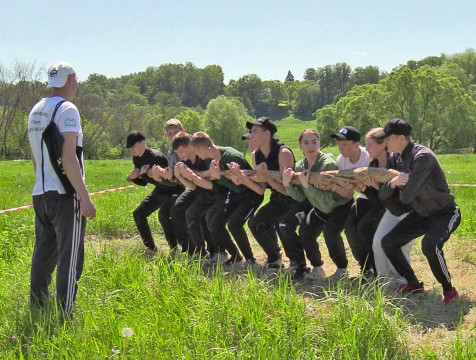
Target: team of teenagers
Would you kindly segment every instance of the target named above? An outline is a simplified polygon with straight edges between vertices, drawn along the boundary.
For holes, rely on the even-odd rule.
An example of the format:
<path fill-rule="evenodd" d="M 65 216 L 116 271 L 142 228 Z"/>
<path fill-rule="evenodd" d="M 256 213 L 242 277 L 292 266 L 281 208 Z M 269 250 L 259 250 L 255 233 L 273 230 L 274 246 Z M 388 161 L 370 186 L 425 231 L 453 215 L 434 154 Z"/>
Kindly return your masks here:
<path fill-rule="evenodd" d="M 321 152 L 319 134 L 307 128 L 299 136 L 299 147 L 305 157 L 296 162 L 293 152 L 275 137 L 277 129 L 271 118 L 262 117 L 246 123 L 249 132 L 243 135 L 252 151 L 252 166 L 236 148 L 215 145 L 206 133 L 187 134 L 178 119 L 170 119 L 165 126 L 165 134 L 172 145 L 167 155 L 147 147 L 145 136 L 140 132 L 129 133 L 126 145 L 133 155 L 134 167 L 126 179 L 138 185 L 154 184 L 155 188 L 133 211 L 133 216 L 146 250 L 154 255 L 157 250 L 147 218 L 158 209 L 158 218 L 169 246 L 175 252 L 180 244 L 182 251 L 211 263 L 221 262 L 230 265 L 245 260 L 250 266 L 256 262 L 244 225 L 248 222 L 248 227 L 267 256 L 266 268 L 281 269 L 283 256 L 278 238 L 294 272 L 294 279 L 325 279 L 325 274 L 317 237 L 322 233 L 336 272 L 329 277 L 337 280 L 347 277 L 348 261 L 342 236 L 344 230 L 353 255 L 361 267 L 362 280 L 377 276 L 395 280 L 400 292 L 423 292 L 424 288 L 410 265 L 410 250 L 416 238 L 422 236 L 422 250 L 436 279 L 443 286 L 443 300 L 446 305 L 459 296 L 452 284 L 442 247 L 461 222 L 460 210 L 450 192 L 442 169 L 434 153 L 427 147 L 414 143 L 411 137 L 411 127 L 404 119 L 392 119 L 382 128 L 372 129 L 365 137 L 366 148 L 360 146 L 360 132 L 353 127 L 347 125 L 331 136 L 337 140 L 340 153 L 335 162 L 332 156 Z M 48 68 L 48 85 L 51 89 L 51 95 L 40 100 L 33 108 L 28 119 L 28 133 L 36 179 L 32 194 L 35 212 L 35 245 L 31 269 L 30 301 L 33 306 L 45 307 L 52 275 L 56 267 L 57 304 L 63 315 L 71 316 L 84 261 L 84 236 L 87 218 L 95 218 L 96 210 L 85 185 L 82 153 L 83 137 L 79 111 L 72 102 L 77 92 L 77 77 L 73 65 L 59 61 Z M 398 170 L 399 175 L 380 185 L 370 178 L 359 184 L 340 183 L 331 185 L 309 183 L 311 172 L 349 169 L 368 166 Z M 261 181 L 255 183 L 242 172 L 254 168 Z M 260 208 L 266 187 L 271 190 L 270 200 Z M 275 180 L 268 171 L 279 171 L 282 175 L 282 183 Z M 298 186 L 291 182 L 295 171 L 300 173 Z M 231 172 L 231 180 L 221 174 L 225 169 Z M 354 201 L 355 190 L 360 193 Z M 308 260 L 313 269 L 307 267 Z"/>
<path fill-rule="evenodd" d="M 355 278 L 366 281 L 378 276 L 396 283 L 398 292 L 423 292 L 424 288 L 410 265 L 410 252 L 416 238 L 423 235 L 422 250 L 436 279 L 443 286 L 443 301 L 446 305 L 459 296 L 452 283 L 443 253 L 443 245 L 461 222 L 461 215 L 447 184 L 443 171 L 434 153 L 428 148 L 415 143 L 411 137 L 411 127 L 404 119 L 392 119 L 382 128 L 371 129 L 365 136 L 365 147 L 360 146 L 361 133 L 353 126 L 345 126 L 331 136 L 336 139 L 340 153 L 335 161 L 332 155 L 320 152 L 320 135 L 312 129 L 301 131 L 299 145 L 304 157 L 297 161 L 292 151 L 275 137 L 277 128 L 271 119 L 262 117 L 246 123 L 249 132 L 241 137 L 247 141 L 252 152 L 251 166 L 240 152 L 230 147 L 216 145 L 206 133 L 187 134 L 178 119 L 170 119 L 166 124 L 166 134 L 172 145 L 167 156 L 146 146 L 145 136 L 139 132 L 130 133 L 126 146 L 132 150 L 134 168 L 126 178 L 139 185 L 154 184 L 155 188 L 132 213 L 147 251 L 157 252 L 146 218 L 159 208 L 159 220 L 170 248 L 175 251 L 180 244 L 182 251 L 212 263 L 220 262 L 229 265 L 243 261 L 250 266 L 256 262 L 244 225 L 247 221 L 249 229 L 267 256 L 265 267 L 275 270 L 283 267 L 281 245 L 294 271 L 293 279 L 313 280 L 326 278 L 317 238 L 322 232 L 330 257 L 337 268 L 329 279 L 338 280 L 349 277 L 347 270 L 348 261 L 342 236 L 344 231 L 351 250 L 361 269 L 361 275 Z M 310 183 L 310 173 L 331 170 L 346 170 L 361 167 L 377 167 L 398 170 L 400 174 L 382 185 L 368 176 L 363 182 L 353 184 L 342 182 L 330 185 Z M 242 170 L 254 169 L 261 182 L 252 181 Z M 271 191 L 269 201 L 260 207 L 266 187 Z M 270 176 L 269 171 L 279 171 L 282 175 L 282 183 Z M 291 182 L 295 173 L 299 171 L 299 186 Z M 224 170 L 229 170 L 231 177 L 222 175 Z"/>

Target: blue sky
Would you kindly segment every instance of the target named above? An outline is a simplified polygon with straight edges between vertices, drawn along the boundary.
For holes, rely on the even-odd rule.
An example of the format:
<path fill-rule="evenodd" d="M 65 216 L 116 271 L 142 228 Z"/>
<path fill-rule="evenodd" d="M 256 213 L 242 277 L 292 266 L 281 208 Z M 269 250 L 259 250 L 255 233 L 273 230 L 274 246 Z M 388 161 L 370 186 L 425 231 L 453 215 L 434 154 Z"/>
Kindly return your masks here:
<path fill-rule="evenodd" d="M 264 80 L 271 79 L 283 80 L 290 69 L 297 79 L 302 79 L 306 68 L 346 62 L 354 68 L 358 66 L 377 65 L 380 69 L 388 71 L 410 59 L 418 60 L 427 56 L 462 52 L 468 48 L 476 48 L 476 1 L 401 0 L 389 2 L 382 1 L 273 0 L 197 1 L 185 0 L 163 1 L 98 1 L 80 0 L 46 1 L 0 0 L 2 19 L 0 42 L 0 65 L 9 69 L 15 61 L 32 62 L 45 67 L 60 59 L 74 64 L 80 80 L 85 80 L 90 73 L 98 73 L 113 77 L 145 70 L 149 66 L 158 66 L 165 63 L 184 63 L 189 61 L 200 67 L 215 63 L 223 67 L 226 82 L 254 72 Z"/>

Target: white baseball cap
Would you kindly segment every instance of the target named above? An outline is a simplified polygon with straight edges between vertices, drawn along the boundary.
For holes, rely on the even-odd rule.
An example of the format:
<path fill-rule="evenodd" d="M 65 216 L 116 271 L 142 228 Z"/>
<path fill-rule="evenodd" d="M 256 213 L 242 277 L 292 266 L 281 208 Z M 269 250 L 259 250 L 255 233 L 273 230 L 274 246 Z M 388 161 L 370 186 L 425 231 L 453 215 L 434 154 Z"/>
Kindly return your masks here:
<path fill-rule="evenodd" d="M 66 83 L 68 79 L 68 76 L 75 73 L 73 66 L 65 62 L 57 62 L 50 67 L 48 71 L 48 87 L 62 88 Z"/>

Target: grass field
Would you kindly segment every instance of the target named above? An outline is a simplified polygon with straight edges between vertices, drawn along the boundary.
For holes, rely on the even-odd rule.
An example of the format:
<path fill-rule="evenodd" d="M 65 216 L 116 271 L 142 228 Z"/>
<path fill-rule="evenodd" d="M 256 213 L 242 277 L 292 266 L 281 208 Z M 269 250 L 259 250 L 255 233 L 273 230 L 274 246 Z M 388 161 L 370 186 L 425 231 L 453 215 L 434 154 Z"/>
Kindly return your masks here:
<path fill-rule="evenodd" d="M 348 283 L 291 283 L 288 272 L 274 273 L 257 266 L 248 269 L 241 265 L 231 268 L 209 268 L 182 257 L 171 257 L 164 245 L 158 257 L 151 259 L 144 255 L 134 225 L 131 212 L 149 191 L 141 187 L 95 196 L 98 216 L 87 225 L 85 270 L 80 281 L 74 320 L 63 323 L 58 322 L 53 302 L 49 312 L 31 312 L 28 306 L 29 271 L 34 239 L 34 214 L 32 209 L 0 214 L 0 359 L 267 359 L 476 359 L 476 244 L 476 188 L 452 188 L 463 215 L 463 223 L 444 248 L 455 284 L 462 294 L 461 298 L 447 308 L 442 305 L 440 287 L 433 278 L 418 245 L 413 248 L 412 264 L 425 283 L 427 293 L 400 298 L 389 288 L 375 284 L 362 286 Z M 31 163 L 27 161 L 0 162 L 0 210 L 30 204 L 33 175 Z M 124 177 L 131 168 L 130 160 L 86 162 L 87 184 L 91 192 L 125 185 Z M 476 183 L 476 155 L 444 155 L 439 157 L 450 183 Z M 153 231 L 160 243 L 165 244 L 156 217 L 150 217 Z M 253 240 L 253 246 L 260 263 L 264 263 L 264 255 Z M 332 261 L 325 255 L 325 268 L 328 273 L 334 272 Z M 123 327 L 130 327 L 134 334 L 128 338 L 120 335 Z M 351 261 L 351 272 L 357 272 L 356 262 Z M 321 248 L 326 255 L 325 246 L 320 238 Z"/>

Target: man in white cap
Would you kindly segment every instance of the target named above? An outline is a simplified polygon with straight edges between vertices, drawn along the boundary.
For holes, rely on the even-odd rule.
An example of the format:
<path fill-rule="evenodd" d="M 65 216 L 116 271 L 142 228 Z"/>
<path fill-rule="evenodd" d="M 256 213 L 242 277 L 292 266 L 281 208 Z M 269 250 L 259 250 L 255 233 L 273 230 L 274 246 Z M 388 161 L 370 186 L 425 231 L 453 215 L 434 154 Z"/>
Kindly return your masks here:
<path fill-rule="evenodd" d="M 87 218 L 94 218 L 96 213 L 95 206 L 88 193 L 84 180 L 82 148 L 82 132 L 79 113 L 75 105 L 70 102 L 76 95 L 77 87 L 77 77 L 74 69 L 69 63 L 59 62 L 52 65 L 48 71 L 48 85 L 51 89 L 51 95 L 40 100 L 32 109 L 28 119 L 28 133 L 36 179 L 33 190 L 33 202 L 36 216 L 35 223 L 36 240 L 32 262 L 30 295 L 31 303 L 41 307 L 45 306 L 48 295 L 48 288 L 53 270 L 57 267 L 56 283 L 58 304 L 64 315 L 71 315 L 77 290 L 77 283 L 82 273 L 84 258 L 84 235 Z M 47 147 L 42 139 L 43 132 L 50 122 L 54 122 L 64 141 L 59 155 L 66 180 L 62 180 L 52 164 Z"/>

